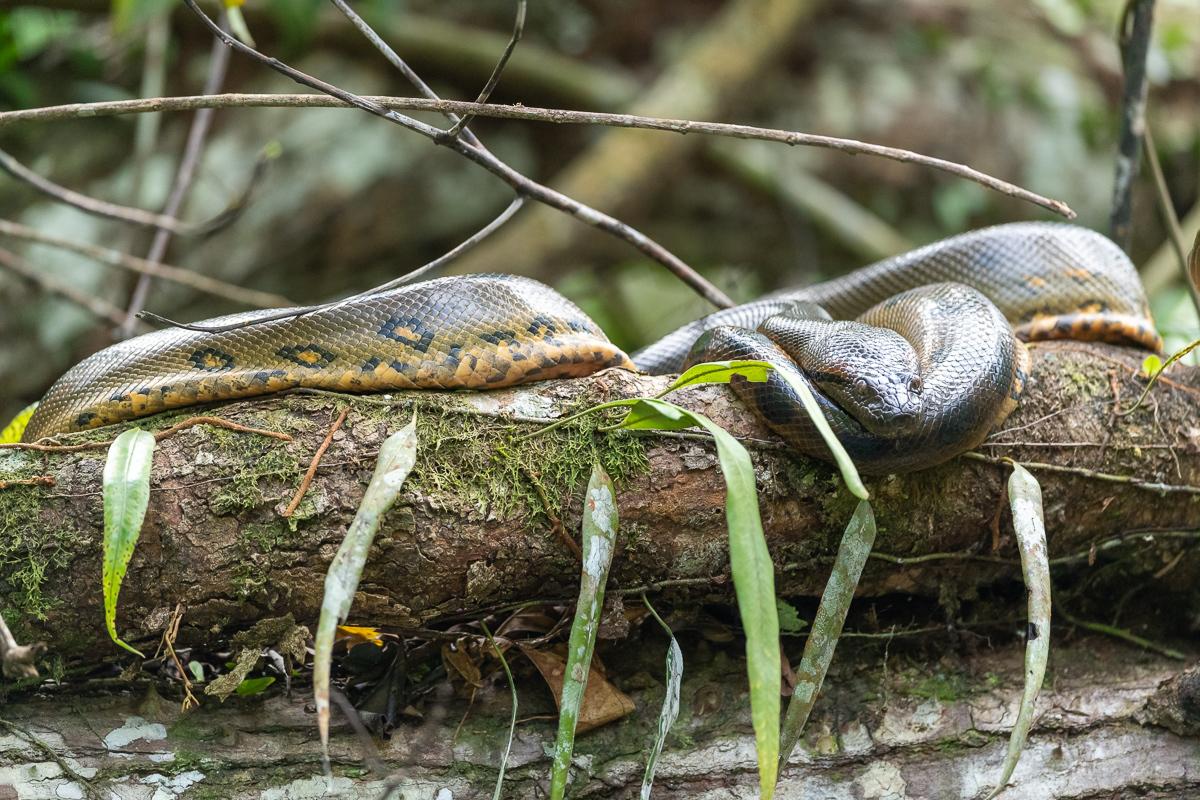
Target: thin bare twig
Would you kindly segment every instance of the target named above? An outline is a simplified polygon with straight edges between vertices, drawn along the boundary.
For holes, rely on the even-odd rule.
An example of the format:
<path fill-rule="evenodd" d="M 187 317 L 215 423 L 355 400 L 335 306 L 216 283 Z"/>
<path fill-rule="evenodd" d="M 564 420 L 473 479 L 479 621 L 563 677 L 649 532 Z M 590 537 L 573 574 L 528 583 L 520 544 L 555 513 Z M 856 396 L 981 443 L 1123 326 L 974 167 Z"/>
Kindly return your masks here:
<path fill-rule="evenodd" d="M 557 124 L 579 124 L 621 127 L 775 142 L 792 146 L 814 146 L 854 155 L 871 155 L 936 169 L 975 182 L 1000 193 L 1032 203 L 1070 219 L 1077 215 L 1066 203 L 1043 196 L 964 165 L 907 150 L 850 139 L 754 126 L 612 113 L 568 110 L 520 105 L 491 104 L 385 96 L 365 96 L 359 99 L 375 104 L 382 109 L 446 112 Z M 208 97 L 196 96 L 142 99 L 56 106 L 0 113 L 0 127 L 18 122 L 184 110 L 206 107 L 305 107 L 326 108 L 357 104 L 340 98 L 306 94 L 225 94 Z"/>
<path fill-rule="evenodd" d="M 1117 638 L 1146 650 L 1158 653 L 1169 658 L 1177 660 L 1187 660 L 1187 655 L 1175 649 L 1136 635 L 1125 629 L 1111 625 L 1083 620 L 1072 615 L 1058 603 L 1055 609 L 1056 613 L 1064 618 L 1070 624 L 1097 633 Z"/>
<path fill-rule="evenodd" d="M 212 296 L 221 297 L 247 306 L 269 308 L 292 305 L 292 301 L 283 296 L 245 288 L 175 266 L 152 262 L 111 249 L 52 235 L 9 220 L 0 219 L 0 235 L 7 236 L 76 252 L 107 264 L 134 272 L 151 275 L 172 282 L 180 284 Z"/>
<path fill-rule="evenodd" d="M 25 183 L 58 201 L 93 215 L 149 227 L 166 227 L 180 233 L 195 233 L 194 226 L 171 217 L 90 197 L 61 186 L 43 177 L 22 164 L 8 152 L 0 149 L 0 168 L 16 179 Z"/>
<path fill-rule="evenodd" d="M 441 100 L 433 90 L 382 38 L 374 29 L 343 0 L 330 0 L 371 43 L 425 98 L 435 101 Z M 468 129 L 462 136 L 469 143 L 482 148 L 484 144 Z M 452 112 L 444 112 L 453 126 L 459 122 L 460 117 Z"/>
<path fill-rule="evenodd" d="M 333 437 L 343 424 L 351 407 L 346 406 L 332 424 L 324 439 L 317 449 L 299 486 L 292 499 L 281 515 L 284 518 L 289 518 L 294 514 L 308 490 L 324 455 L 333 441 Z"/>
<path fill-rule="evenodd" d="M 56 484 L 54 477 L 49 475 L 41 475 L 28 478 L 4 480 L 0 480 L 0 490 L 9 488 L 15 486 L 37 486 L 54 487 Z"/>
<path fill-rule="evenodd" d="M 120 325 L 124 319 L 123 311 L 111 303 L 93 294 L 83 291 L 36 268 L 9 250 L 0 248 L 0 267 L 5 269 L 29 281 L 46 293 L 58 296 L 83 308 L 96 316 L 106 320 L 114 325 Z"/>
<path fill-rule="evenodd" d="M 515 190 L 629 242 L 646 255 L 666 267 L 689 286 L 718 307 L 724 308 L 734 305 L 728 297 L 675 255 L 636 229 L 608 215 L 528 178 L 491 154 L 460 139 L 445 140 L 438 129 L 399 114 L 380 105 L 309 75 L 274 58 L 265 55 L 228 35 L 207 16 L 195 0 L 184 0 L 188 7 L 202 19 L 212 32 L 233 48 L 299 83 L 331 95 L 371 113 L 403 126 L 451 149 L 483 167 L 506 182 Z"/>
<path fill-rule="evenodd" d="M 219 326 L 183 323 L 153 314 L 142 314 L 142 318 L 164 325 L 200 332 L 223 332 L 277 320 L 300 316 L 390 290 L 434 272 L 477 245 L 509 221 L 524 204 L 525 197 L 519 192 L 507 208 L 491 222 L 448 252 L 420 267 L 384 284 L 338 301 L 298 308 L 272 315 L 265 315 L 256 319 Z M 421 92 L 428 98 L 437 102 L 440 98 L 344 0 L 331 0 L 334 4 L 395 67 Z M 468 129 L 463 136 L 468 142 L 485 151 L 486 146 Z M 446 115 L 453 125 L 457 125 L 461 118 L 447 111 Z M 509 49 L 493 74 L 498 77 L 498 72 L 508 60 Z"/>
<path fill-rule="evenodd" d="M 222 418 L 210 416 L 196 416 L 184 420 L 170 427 L 154 433 L 155 442 L 160 442 L 184 430 L 201 425 L 217 427 L 238 432 L 254 434 L 289 442 L 293 439 L 291 435 L 277 431 L 246 426 Z M 15 443 L 0 443 L 0 450 L 13 449 L 57 453 L 66 453 L 109 448 L 115 440 L 109 440 L 68 445 L 19 442 Z"/>
<path fill-rule="evenodd" d="M 1175 211 L 1159 158 L 1150 127 L 1147 122 L 1143 136 L 1143 147 L 1155 186 L 1158 205 L 1164 224 L 1168 230 L 1168 240 L 1178 259 L 1183 281 L 1187 287 L 1195 309 L 1200 313 L 1200 291 L 1190 277 L 1188 247 L 1178 216 Z"/>
<path fill-rule="evenodd" d="M 1169 484 L 1156 481 L 1151 481 L 1136 477 L 1102 472 L 1086 468 L 1050 463 L 1030 462 L 1022 460 L 1020 465 L 1032 471 L 1044 471 L 1071 474 L 1099 481 L 1124 484 L 1137 488 L 1162 494 L 1177 493 L 1200 495 L 1200 486 Z M 1008 466 L 1015 462 L 1011 458 L 990 456 L 973 451 L 961 454 L 963 458 L 999 465 Z"/>
<path fill-rule="evenodd" d="M 14 177 L 58 201 L 93 215 L 146 227 L 164 228 L 177 235 L 197 236 L 210 234 L 231 223 L 244 208 L 250 187 L 226 209 L 211 219 L 200 223 L 184 222 L 171 216 L 100 200 L 64 187 L 37 174 L 22 164 L 4 150 L 0 150 L 0 168 Z"/>
<path fill-rule="evenodd" d="M 194 177 L 215 109 L 200 109 L 194 116 L 171 190 L 162 210 L 163 215 L 173 217 L 178 214 Z M 151 276 L 143 272 L 131 293 L 124 322 L 117 331 L 117 338 L 124 339 L 133 334 L 138 320 L 137 314 L 143 307 L 150 288 Z M 224 81 L 231 52 L 214 40 L 210 61 L 209 70 L 203 90 L 203 94 L 210 95 L 218 93 Z M 157 264 L 165 257 L 171 239 L 172 231 L 158 226 L 145 260 Z M 219 12 L 219 26 L 228 29 L 228 16 L 223 4 Z"/>
<path fill-rule="evenodd" d="M 554 533 L 564 545 L 574 556 L 579 563 L 583 563 L 583 552 L 579 545 L 566 530 L 561 518 L 554 512 L 554 505 L 550 501 L 544 486 L 537 475 L 531 469 L 521 468 L 521 471 L 526 477 L 534 488 L 542 504 L 542 510 L 551 526 Z"/>
<path fill-rule="evenodd" d="M 511 56 L 522 36 L 525 24 L 527 5 L 526 0 L 518 0 L 517 12 L 513 31 L 506 47 L 475 102 L 481 104 L 487 103 L 492 93 L 498 84 L 501 75 Z M 457 138 L 475 116 L 469 112 L 455 122 L 451 128 L 445 135 L 449 138 Z"/>
<path fill-rule="evenodd" d="M 267 322 L 301 316 L 391 290 L 439 269 L 488 237 L 509 220 L 523 206 L 524 198 L 518 195 L 506 209 L 491 222 L 448 252 L 428 263 L 400 277 L 361 293 L 336 301 L 310 306 L 291 308 L 272 314 L 263 315 L 253 319 L 221 325 L 211 325 L 200 323 L 183 323 L 149 312 L 140 312 L 140 318 L 162 325 L 200 332 L 217 333 L 240 329 Z"/>
<path fill-rule="evenodd" d="M 1124 8 L 1118 33 L 1125 79 L 1122 100 L 1122 115 L 1114 184 L 1113 205 L 1110 220 L 1110 235 L 1123 249 L 1128 250 L 1131 230 L 1132 202 L 1132 190 L 1139 170 L 1141 145 L 1145 127 L 1145 109 L 1147 94 L 1147 79 L 1146 64 L 1153 24 L 1154 0 L 1128 0 Z"/>
<path fill-rule="evenodd" d="M 175 641 L 177 640 L 184 612 L 183 604 L 178 602 L 164 631 L 160 645 L 159 652 L 165 649 L 179 674 L 185 696 L 181 704 L 180 712 L 185 713 L 201 705 L 192 691 L 193 684 L 174 646 Z"/>
<path fill-rule="evenodd" d="M 435 272 L 477 245 L 509 221 L 524 204 L 524 197 L 518 194 L 500 214 L 484 227 L 444 254 L 422 266 L 396 279 L 342 301 L 354 300 L 393 289 L 413 281 L 431 272 Z"/>

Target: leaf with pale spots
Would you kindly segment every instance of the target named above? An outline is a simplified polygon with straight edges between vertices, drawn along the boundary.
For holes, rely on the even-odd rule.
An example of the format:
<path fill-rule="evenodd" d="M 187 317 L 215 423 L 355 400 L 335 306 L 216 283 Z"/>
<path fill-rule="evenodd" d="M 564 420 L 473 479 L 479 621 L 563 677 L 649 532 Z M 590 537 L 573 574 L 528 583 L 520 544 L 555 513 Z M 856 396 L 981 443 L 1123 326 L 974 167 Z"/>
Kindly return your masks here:
<path fill-rule="evenodd" d="M 560 714 L 551 770 L 551 800 L 562 800 L 566 791 L 575 736 L 588 682 L 594 648 L 604 601 L 604 592 L 615 545 L 618 523 L 614 488 L 611 480 L 600 465 L 595 464 L 584 499 L 582 534 L 582 569 L 580 589 L 568 642 L 567 658 L 563 670 L 559 704 Z"/>
<path fill-rule="evenodd" d="M 861 500 L 844 532 L 836 558 L 812 624 L 799 667 L 795 670 L 795 684 L 783 726 L 781 753 L 781 765 L 787 762 L 801 735 L 828 670 L 862 571 L 873 547 L 876 531 L 876 524 L 870 502 Z"/>
<path fill-rule="evenodd" d="M 669 639 L 666 661 L 666 683 L 663 703 L 660 713 L 655 741 L 648 756 L 640 794 L 640 800 L 649 800 L 658 758 L 664 746 L 666 737 L 678 716 L 683 672 L 683 658 L 681 649 L 671 629 L 661 618 L 643 592 L 642 599 L 648 611 L 664 630 Z"/>
<path fill-rule="evenodd" d="M 324 594 L 317 631 L 314 639 L 313 690 L 325 769 L 328 774 L 329 692 L 333 644 L 339 623 L 344 622 L 349 612 L 371 546 L 383 516 L 395 501 L 415 462 L 417 445 L 415 413 L 413 420 L 401 430 L 389 436 L 381 445 L 374 472 L 355 516 L 327 571 Z"/>
<path fill-rule="evenodd" d="M 1017 718 L 1013 728 L 997 785 L 988 796 L 988 800 L 1000 794 L 1015 770 L 1032 724 L 1036 700 L 1044 679 L 1049 654 L 1051 607 L 1051 587 L 1041 488 L 1035 477 L 1017 463 L 1008 482 L 1008 495 L 1027 593 L 1028 626 L 1024 670 L 1024 685 Z"/>

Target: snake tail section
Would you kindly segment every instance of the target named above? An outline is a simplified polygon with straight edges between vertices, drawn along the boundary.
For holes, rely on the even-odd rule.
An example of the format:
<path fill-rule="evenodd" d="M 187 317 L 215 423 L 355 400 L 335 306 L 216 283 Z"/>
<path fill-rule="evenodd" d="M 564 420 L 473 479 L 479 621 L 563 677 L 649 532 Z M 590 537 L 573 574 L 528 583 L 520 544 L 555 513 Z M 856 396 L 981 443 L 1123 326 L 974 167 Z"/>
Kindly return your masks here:
<path fill-rule="evenodd" d="M 543 379 L 582 376 L 610 367 L 634 368 L 632 362 L 581 309 L 548 287 L 531 279 L 504 275 L 473 275 L 438 279 L 327 307 L 312 313 L 220 332 L 165 329 L 131 339 L 98 352 L 71 369 L 49 390 L 24 431 L 23 441 L 124 421 L 175 408 L 271 393 L 298 387 L 357 393 L 410 389 L 481 389 L 506 387 Z M 276 311 L 256 311 L 208 320 L 212 327 L 247 321 Z"/>

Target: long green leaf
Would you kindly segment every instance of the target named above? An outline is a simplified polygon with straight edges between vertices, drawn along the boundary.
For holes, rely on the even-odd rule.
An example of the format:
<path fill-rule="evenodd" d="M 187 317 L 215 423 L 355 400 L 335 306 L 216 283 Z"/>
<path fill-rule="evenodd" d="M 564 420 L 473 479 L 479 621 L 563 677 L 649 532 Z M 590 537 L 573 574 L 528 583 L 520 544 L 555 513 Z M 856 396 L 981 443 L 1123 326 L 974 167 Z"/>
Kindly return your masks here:
<path fill-rule="evenodd" d="M 862 501 L 870 498 L 852 460 L 832 430 L 809 387 L 786 371 L 776 370 L 777 374 L 794 389 L 833 457 L 849 490 Z M 767 371 L 775 368 L 770 362 L 747 360 L 732 360 L 698 364 L 688 369 L 659 394 L 657 399 L 680 388 L 708 383 L 727 383 L 736 375 L 754 382 L 766 381 Z M 558 420 L 524 436 L 528 438 L 541 435 L 589 414 L 608 409 L 633 406 L 628 418 L 614 427 L 674 430 L 690 426 L 679 422 L 679 416 L 666 413 L 664 418 L 676 421 L 674 425 L 664 422 L 661 427 L 650 423 L 644 425 L 636 424 L 643 416 L 653 420 L 654 414 L 641 407 L 642 401 L 650 398 L 628 398 L 602 403 Z"/>
<path fill-rule="evenodd" d="M 35 402 L 25 407 L 0 431 L 0 443 L 13 443 L 20 442 L 25 429 L 29 421 L 39 404 Z"/>
<path fill-rule="evenodd" d="M 753 382 L 766 382 L 773 367 L 767 362 L 755 360 L 731 360 L 700 363 L 693 366 L 680 375 L 657 396 L 660 398 L 671 392 L 690 386 L 717 383 L 729 383 L 733 376 L 739 376 Z"/>
<path fill-rule="evenodd" d="M 140 534 L 148 504 L 151 465 L 156 442 L 153 434 L 133 427 L 119 435 L 109 449 L 103 473 L 103 495 L 104 517 L 102 582 L 106 628 L 113 642 L 142 658 L 143 654 L 119 638 L 115 628 L 116 607 L 121 585 Z"/>
<path fill-rule="evenodd" d="M 870 498 L 852 460 L 830 427 L 808 385 L 798 380 L 786 370 L 776 370 L 770 362 L 751 360 L 732 360 L 698 364 L 690 368 L 677 378 L 659 397 L 683 387 L 707 383 L 727 383 L 736 375 L 755 382 L 766 381 L 769 370 L 774 370 L 779 377 L 787 382 L 799 396 L 804 407 L 833 456 L 847 486 L 854 495 L 863 501 Z"/>
<path fill-rule="evenodd" d="M 415 413 L 413 420 L 403 429 L 389 436 L 381 446 L 374 472 L 354 519 L 328 569 L 318 628 L 314 640 L 313 684 L 323 756 L 328 774 L 329 693 L 332 650 L 337 625 L 346 620 L 372 543 L 383 516 L 395 501 L 415 462 L 417 443 Z"/>
<path fill-rule="evenodd" d="M 666 661 L 666 688 L 663 704 L 660 713 L 655 741 L 648 756 L 640 796 L 641 800 L 649 800 L 653 783 L 657 760 L 664 746 L 666 737 L 678 716 L 683 672 L 683 659 L 681 650 L 671 628 L 661 619 L 643 592 L 642 600 L 648 610 L 670 638 Z"/>
<path fill-rule="evenodd" d="M 698 426 L 691 413 L 673 404 L 653 403 L 647 402 L 650 398 L 637 398 L 630 408 L 626 416 L 615 426 L 624 430 L 643 429 L 666 431 L 677 430 Z"/>
<path fill-rule="evenodd" d="M 810 389 L 804 382 L 797 379 L 786 370 L 777 370 L 776 374 L 788 383 L 799 396 L 805 409 L 833 456 L 848 489 L 861 500 L 869 500 L 869 494 L 862 482 L 854 463 L 832 430 Z"/>
<path fill-rule="evenodd" d="M 675 425 L 681 414 L 686 415 L 697 425 L 706 429 L 714 438 L 727 489 L 726 515 L 729 534 L 730 561 L 739 611 L 746 637 L 747 669 L 760 779 L 760 795 L 763 800 L 771 800 L 778 771 L 781 674 L 779 646 L 779 627 L 774 584 L 774 568 L 763 533 L 752 461 L 742 444 L 706 416 L 657 399 L 643 398 L 640 402 L 650 409 L 658 410 L 666 424 Z M 651 427 L 648 414 L 637 423 L 644 427 Z"/>
<path fill-rule="evenodd" d="M 1036 479 L 1019 464 L 1015 464 L 1008 483 L 1008 490 L 1013 520 L 1027 592 L 1028 629 L 1024 667 L 1025 677 L 1022 698 L 996 788 L 989 794 L 987 800 L 995 797 L 1004 789 L 1018 762 L 1032 724 L 1036 700 L 1043 682 L 1049 654 L 1051 607 L 1051 588 L 1041 489 Z"/>
<path fill-rule="evenodd" d="M 783 726 L 781 754 L 781 765 L 787 762 L 799 740 L 828 670 L 862 571 L 872 549 L 876 533 L 876 524 L 870 503 L 863 499 L 858 505 L 843 535 L 836 558 L 813 623 L 796 676 L 796 683 Z"/>
<path fill-rule="evenodd" d="M 580 589 L 574 618 L 568 641 L 568 651 L 561 694 L 559 724 L 554 750 L 551 777 L 551 800 L 563 800 L 566 791 L 577 723 L 584 696 L 603 605 L 605 587 L 613 554 L 618 526 L 618 520 L 613 483 L 600 465 L 595 464 L 585 496 L 582 530 L 583 565 Z"/>

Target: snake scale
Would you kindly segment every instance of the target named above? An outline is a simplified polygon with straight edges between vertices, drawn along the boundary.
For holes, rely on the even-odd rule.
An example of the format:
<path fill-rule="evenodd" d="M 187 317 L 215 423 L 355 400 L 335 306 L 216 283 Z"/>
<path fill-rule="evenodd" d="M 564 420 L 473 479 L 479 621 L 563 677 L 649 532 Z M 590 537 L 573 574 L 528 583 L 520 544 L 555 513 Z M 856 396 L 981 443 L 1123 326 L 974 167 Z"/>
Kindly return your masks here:
<path fill-rule="evenodd" d="M 810 287 L 782 292 L 690 322 L 629 358 L 575 305 L 536 280 L 506 275 L 472 275 L 438 279 L 336 304 L 308 314 L 215 333 L 167 328 L 103 349 L 71 369 L 49 390 L 25 431 L 24 441 L 127 420 L 174 408 L 307 387 L 349 392 L 407 389 L 482 389 L 506 387 L 538 380 L 581 376 L 612 367 L 666 374 L 698 361 L 737 358 L 765 359 L 809 383 L 835 431 L 862 472 L 880 473 L 929 467 L 977 445 L 1017 404 L 1029 358 L 1021 341 L 1074 338 L 1161 349 L 1135 268 L 1117 246 L 1100 234 L 1067 224 L 1013 223 L 955 236 Z M 787 384 L 775 374 L 764 384 L 734 378 L 733 389 L 761 419 L 800 452 L 828 459 L 828 451 Z M 273 312 L 251 312 L 209 320 L 211 327 L 245 321 Z"/>

